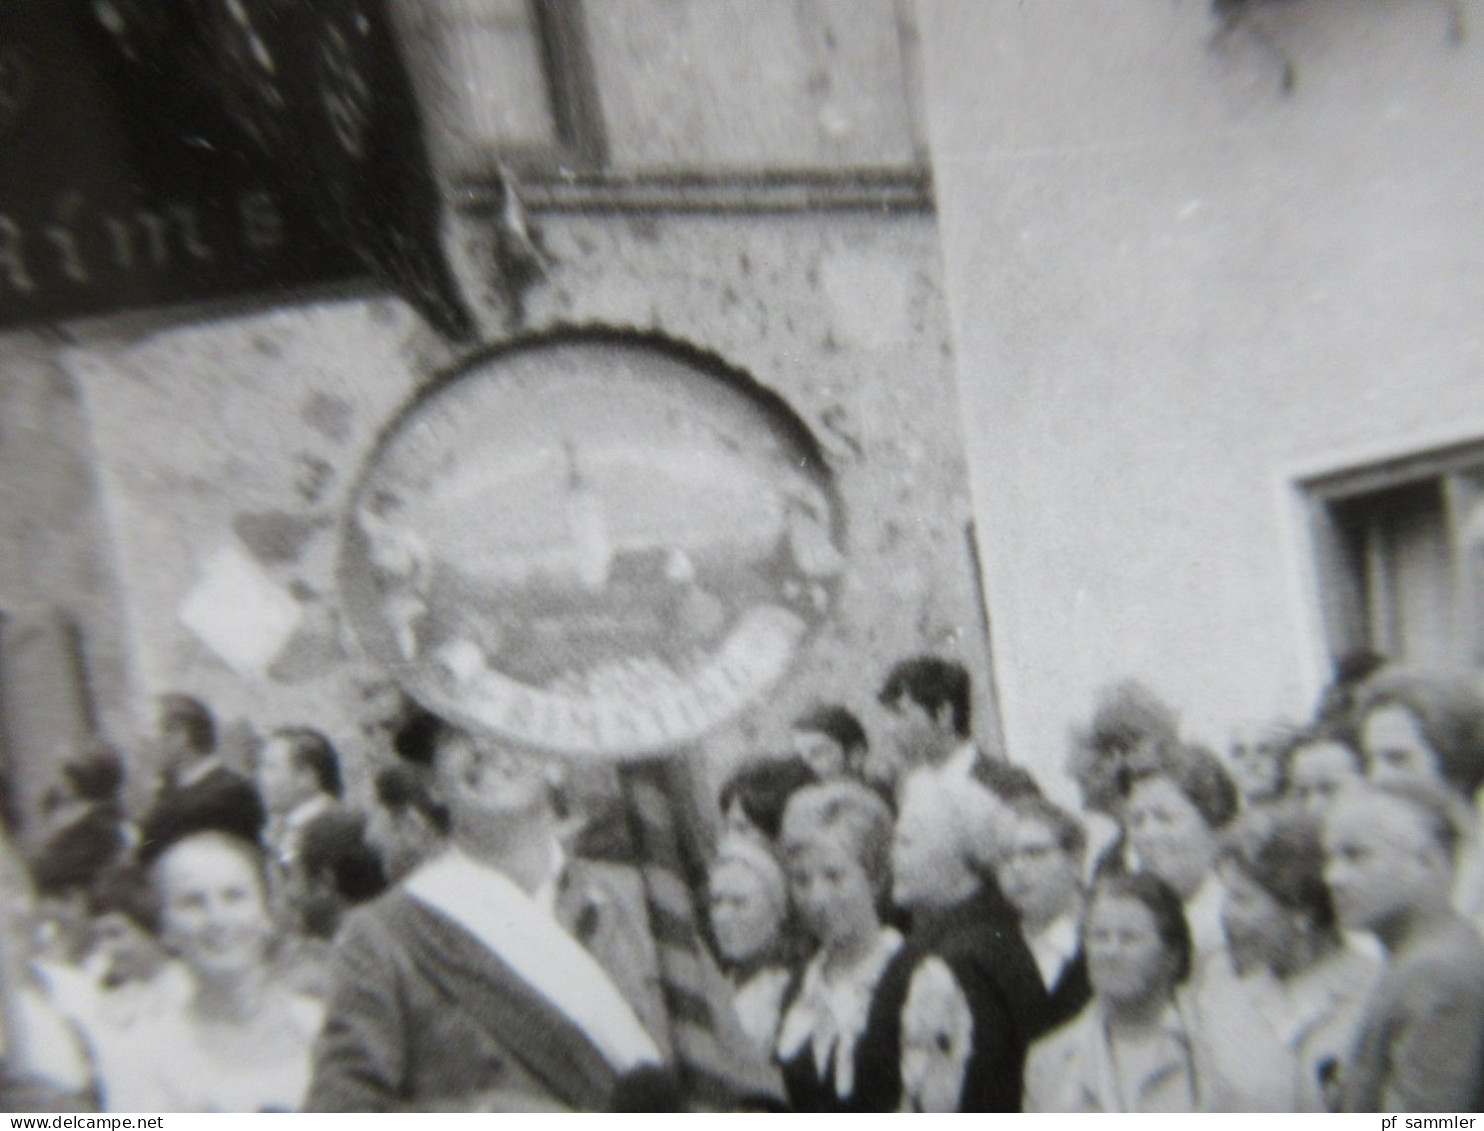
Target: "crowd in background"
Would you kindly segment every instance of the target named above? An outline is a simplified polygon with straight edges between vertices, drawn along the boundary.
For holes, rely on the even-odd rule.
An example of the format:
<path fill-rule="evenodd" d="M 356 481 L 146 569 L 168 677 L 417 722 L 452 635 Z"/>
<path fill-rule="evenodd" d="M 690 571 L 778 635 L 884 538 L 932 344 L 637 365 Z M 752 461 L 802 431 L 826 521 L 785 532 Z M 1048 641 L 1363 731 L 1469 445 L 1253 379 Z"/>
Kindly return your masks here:
<path fill-rule="evenodd" d="M 1475 807 L 1484 779 L 1484 700 L 1468 679 L 1412 673 L 1365 654 L 1344 661 L 1308 723 L 1246 734 L 1221 755 L 1182 736 L 1176 713 L 1136 683 L 1111 687 L 1073 741 L 1066 764 L 1081 806 L 1058 805 L 1021 764 L 973 742 L 972 690 L 964 668 L 937 656 L 902 661 L 873 689 L 890 727 L 873 736 L 844 705 L 822 705 L 795 720 L 789 748 L 739 765 L 718 792 L 719 835 L 707 863 L 701 929 L 743 1043 L 775 1083 L 742 1103 L 806 1111 L 1473 1111 L 1484 1097 L 1484 848 Z M 160 700 L 161 780 L 140 812 L 124 805 L 128 758 L 102 744 L 69 761 L 32 852 L 1 847 L 0 1086 L 9 1109 L 264 1110 L 613 1104 L 620 1083 L 670 1057 L 640 895 L 628 895 L 604 806 L 574 800 L 554 762 L 487 746 L 414 708 L 387 729 L 396 758 L 376 772 L 364 803 L 350 801 L 333 740 L 308 726 L 277 729 L 260 741 L 250 775 L 224 764 L 209 707 L 186 696 Z M 598 1051 L 588 1067 L 564 1054 L 533 1066 L 502 1018 L 449 1019 L 460 1010 L 518 1013 L 511 1023 Z M 490 897 L 530 927 L 516 937 L 482 921 L 480 860 L 501 876 Z M 481 971 L 463 927 L 502 962 L 493 975 Z"/>

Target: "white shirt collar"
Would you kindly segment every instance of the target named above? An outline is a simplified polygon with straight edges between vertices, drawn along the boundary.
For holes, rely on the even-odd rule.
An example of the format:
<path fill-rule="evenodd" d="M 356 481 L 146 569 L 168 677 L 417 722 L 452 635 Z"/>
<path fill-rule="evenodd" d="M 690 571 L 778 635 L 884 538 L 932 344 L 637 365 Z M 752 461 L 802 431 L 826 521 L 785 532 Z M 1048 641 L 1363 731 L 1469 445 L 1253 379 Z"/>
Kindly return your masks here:
<path fill-rule="evenodd" d="M 183 788 L 191 786 L 197 783 L 219 768 L 223 768 L 224 764 L 219 755 L 212 754 L 187 766 L 178 772 L 175 779 L 176 788 Z"/>
<path fill-rule="evenodd" d="M 1033 937 L 1028 937 L 1027 942 L 1042 978 L 1043 983 L 1048 990 L 1053 989 L 1066 965 L 1076 953 L 1079 941 L 1078 920 L 1070 911 L 1054 919 L 1041 931 Z"/>
<path fill-rule="evenodd" d="M 949 755 L 943 764 L 942 769 L 946 773 L 965 778 L 970 776 L 979 758 L 979 752 L 975 744 L 970 740 L 960 744 Z"/>
<path fill-rule="evenodd" d="M 904 944 L 901 934 L 892 928 L 884 928 L 870 951 L 848 969 L 835 971 L 828 979 L 824 973 L 824 953 L 817 954 L 806 967 L 799 992 L 781 1024 L 778 1041 L 780 1059 L 792 1059 L 806 1043 L 810 1043 L 817 1074 L 824 1080 L 833 1055 L 835 1095 L 845 1099 L 854 1093 L 854 1048 L 865 1029 L 875 989 L 887 965 Z"/>
<path fill-rule="evenodd" d="M 289 830 L 298 830 L 329 809 L 331 805 L 331 799 L 326 793 L 318 792 L 296 806 L 284 817 L 284 827 Z"/>
<path fill-rule="evenodd" d="M 548 872 L 531 894 L 532 900 L 550 915 L 556 916 L 557 902 L 561 889 L 561 883 L 569 862 L 567 855 L 560 841 L 552 836 L 550 843 L 550 867 Z"/>
<path fill-rule="evenodd" d="M 1205 878 L 1198 889 L 1185 903 L 1185 910 L 1195 949 L 1200 954 L 1226 949 L 1226 941 L 1222 920 L 1222 909 L 1224 898 L 1222 886 L 1213 869 Z"/>

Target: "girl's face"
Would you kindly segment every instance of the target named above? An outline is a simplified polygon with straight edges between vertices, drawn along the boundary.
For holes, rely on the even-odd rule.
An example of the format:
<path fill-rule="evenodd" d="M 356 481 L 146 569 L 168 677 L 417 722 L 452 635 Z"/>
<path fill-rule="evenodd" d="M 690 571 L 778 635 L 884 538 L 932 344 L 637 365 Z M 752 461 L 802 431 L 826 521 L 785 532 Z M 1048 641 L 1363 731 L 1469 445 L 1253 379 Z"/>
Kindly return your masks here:
<path fill-rule="evenodd" d="M 745 962 L 765 952 L 776 942 L 781 924 L 778 911 L 765 894 L 762 880 L 751 868 L 736 863 L 720 865 L 712 874 L 710 883 L 712 927 L 723 956 L 731 962 Z"/>
<path fill-rule="evenodd" d="M 156 864 L 156 875 L 163 905 L 164 937 L 194 971 L 216 975 L 241 972 L 263 961 L 273 929 L 259 872 L 245 850 L 220 837 L 208 835 L 186 839 L 167 851 Z"/>
<path fill-rule="evenodd" d="M 1240 975 L 1264 967 L 1276 973 L 1286 970 L 1299 945 L 1302 932 L 1296 919 L 1262 887 L 1238 866 L 1228 864 L 1222 868 L 1224 897 L 1222 920 L 1232 960 Z"/>
<path fill-rule="evenodd" d="M 1216 838 L 1199 811 L 1171 780 L 1160 776 L 1139 780 L 1130 796 L 1125 814 L 1126 831 L 1131 845 L 1137 853 L 1141 867 L 1164 880 L 1184 898 L 1189 898 L 1198 888 L 1210 869 L 1216 849 Z"/>
<path fill-rule="evenodd" d="M 1389 703 L 1368 713 L 1362 726 L 1362 744 L 1366 757 L 1369 777 L 1377 782 L 1422 778 L 1437 780 L 1441 777 L 1438 757 L 1425 736 L 1415 716 L 1407 708 Z"/>
<path fill-rule="evenodd" d="M 841 949 L 854 943 L 879 927 L 873 888 L 865 871 L 838 836 L 817 836 L 791 853 L 788 865 L 788 878 L 792 897 L 804 926 L 825 950 Z"/>
<path fill-rule="evenodd" d="M 1168 993 L 1174 982 L 1175 958 L 1168 952 L 1159 936 L 1156 922 L 1150 910 L 1139 900 L 1121 896 L 1096 896 L 1089 911 L 1084 939 L 1090 982 L 1095 993 L 1116 1005 L 1140 1003 L 1159 993 Z"/>

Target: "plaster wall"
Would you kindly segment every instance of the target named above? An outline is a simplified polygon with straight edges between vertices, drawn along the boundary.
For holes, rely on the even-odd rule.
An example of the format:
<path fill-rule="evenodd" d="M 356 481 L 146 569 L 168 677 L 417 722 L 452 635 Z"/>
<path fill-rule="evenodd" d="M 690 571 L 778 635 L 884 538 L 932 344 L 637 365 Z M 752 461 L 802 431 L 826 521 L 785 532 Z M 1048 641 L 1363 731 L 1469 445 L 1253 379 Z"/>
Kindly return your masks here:
<path fill-rule="evenodd" d="M 1277 57 L 1245 30 L 1214 43 L 1215 18 L 1206 0 L 1132 4 L 1119 0 L 926 0 L 921 6 L 930 133 L 952 323 L 1004 726 L 1011 756 L 1049 774 L 1060 771 L 1069 726 L 1087 719 L 1100 686 L 1133 675 L 1181 710 L 1188 732 L 1218 743 L 1239 723 L 1306 714 L 1326 673 L 1314 569 L 1296 481 L 1301 477 L 1484 435 L 1484 206 L 1484 7 L 1465 0 L 1465 39 L 1449 41 L 1450 4 L 1428 0 L 1362 0 L 1251 5 L 1295 66 L 1296 86 L 1285 94 Z"/>

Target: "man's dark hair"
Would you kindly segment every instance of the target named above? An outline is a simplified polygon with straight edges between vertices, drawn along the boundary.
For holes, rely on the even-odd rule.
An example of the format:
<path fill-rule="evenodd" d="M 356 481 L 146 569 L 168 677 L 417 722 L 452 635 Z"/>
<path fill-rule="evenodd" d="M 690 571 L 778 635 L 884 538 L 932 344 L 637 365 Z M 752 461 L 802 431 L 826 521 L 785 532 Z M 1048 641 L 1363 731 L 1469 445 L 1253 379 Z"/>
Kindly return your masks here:
<path fill-rule="evenodd" d="M 211 711 L 201 700 L 188 695 L 177 693 L 167 693 L 158 697 L 158 715 L 162 731 L 166 720 L 178 723 L 187 734 L 193 751 L 203 756 L 214 752 L 216 744 L 216 725 Z"/>
<path fill-rule="evenodd" d="M 800 759 L 788 757 L 765 759 L 745 765 L 734 773 L 722 787 L 719 797 L 720 807 L 724 814 L 734 802 L 740 804 L 747 819 L 771 841 L 778 837 L 785 808 L 792 795 L 803 787 L 819 783 L 817 775 Z"/>
<path fill-rule="evenodd" d="M 889 709 L 906 696 L 936 718 L 945 703 L 951 707 L 953 728 L 958 737 L 965 739 L 971 734 L 971 690 L 969 677 L 965 668 L 957 662 L 933 656 L 919 656 L 901 662 L 891 669 L 880 691 L 879 702 Z"/>
<path fill-rule="evenodd" d="M 268 736 L 267 741 L 281 740 L 289 744 L 291 764 L 296 770 L 308 770 L 313 773 L 320 791 L 338 798 L 343 796 L 343 784 L 337 752 L 327 737 L 315 729 L 299 726 L 276 729 Z"/>
<path fill-rule="evenodd" d="M 825 735 L 837 743 L 846 754 L 847 762 L 852 761 L 852 756 L 865 751 L 868 747 L 868 739 L 862 724 L 852 712 L 840 705 L 831 704 L 817 706 L 800 716 L 791 726 L 794 730 Z"/>

